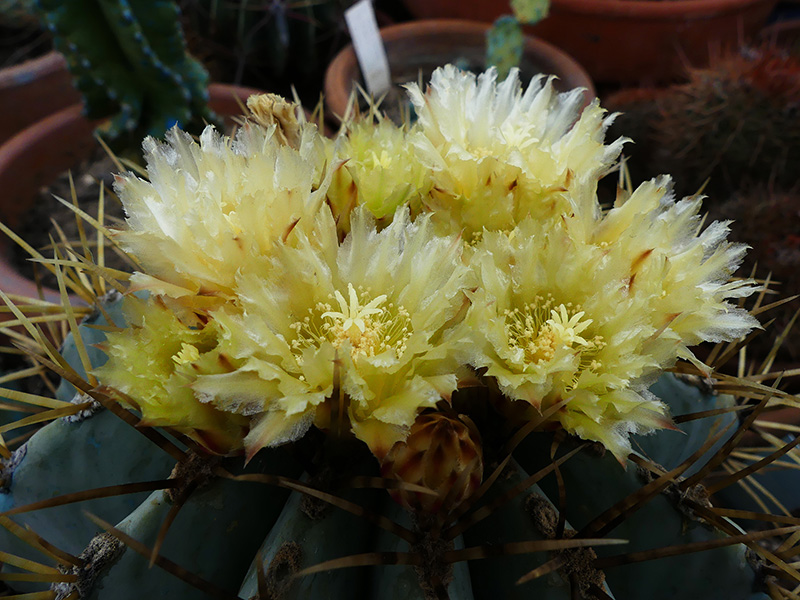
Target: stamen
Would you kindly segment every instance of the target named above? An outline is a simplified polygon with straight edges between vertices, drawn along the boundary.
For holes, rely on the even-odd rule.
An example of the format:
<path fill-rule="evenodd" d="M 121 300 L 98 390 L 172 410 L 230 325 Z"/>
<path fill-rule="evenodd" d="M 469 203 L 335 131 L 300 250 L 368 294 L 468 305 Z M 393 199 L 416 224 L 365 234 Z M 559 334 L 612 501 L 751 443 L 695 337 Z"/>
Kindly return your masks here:
<path fill-rule="evenodd" d="M 338 348 L 348 344 L 354 359 L 360 355 L 372 357 L 392 349 L 399 358 L 405 351 L 407 341 L 411 334 L 410 313 L 403 307 L 387 303 L 387 295 L 380 295 L 370 299 L 370 290 L 359 286 L 358 291 L 348 283 L 348 299 L 338 289 L 331 298 L 338 303 L 340 310 L 336 311 L 328 304 L 317 303 L 302 320 L 298 320 L 290 326 L 297 336 L 290 344 L 298 361 L 302 363 L 302 352 L 307 348 L 318 347 L 326 341 Z"/>
<path fill-rule="evenodd" d="M 554 297 L 548 294 L 547 298 L 536 296 L 533 302 L 522 307 L 504 311 L 505 323 L 505 330 L 510 348 L 514 351 L 521 351 L 526 363 L 536 365 L 545 363 L 554 359 L 559 351 L 565 349 L 578 356 L 578 366 L 575 376 L 575 381 L 581 370 L 597 370 L 601 364 L 593 357 L 606 344 L 600 335 L 587 339 L 581 335 L 592 325 L 593 320 L 584 318 L 585 313 L 580 306 L 570 303 L 561 303 L 556 306 Z"/>

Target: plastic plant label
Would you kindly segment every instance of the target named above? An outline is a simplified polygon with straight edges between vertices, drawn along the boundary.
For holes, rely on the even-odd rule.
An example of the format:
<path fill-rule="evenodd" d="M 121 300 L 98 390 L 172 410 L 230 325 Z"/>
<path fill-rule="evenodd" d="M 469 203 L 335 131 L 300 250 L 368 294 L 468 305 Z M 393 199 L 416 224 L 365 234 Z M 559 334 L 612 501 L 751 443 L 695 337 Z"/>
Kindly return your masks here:
<path fill-rule="evenodd" d="M 361 70 L 365 80 L 368 92 L 375 97 L 382 95 L 390 89 L 391 83 L 388 61 L 378 27 L 372 5 L 370 0 L 360 0 L 345 12 L 345 18 Z"/>

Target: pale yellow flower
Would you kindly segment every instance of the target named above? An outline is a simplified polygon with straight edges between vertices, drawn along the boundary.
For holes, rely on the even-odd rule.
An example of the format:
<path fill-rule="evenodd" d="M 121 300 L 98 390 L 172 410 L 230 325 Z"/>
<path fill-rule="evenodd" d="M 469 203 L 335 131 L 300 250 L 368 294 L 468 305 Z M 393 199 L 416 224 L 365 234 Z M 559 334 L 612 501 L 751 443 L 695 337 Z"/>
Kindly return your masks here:
<path fill-rule="evenodd" d="M 408 85 L 408 91 L 419 118 L 412 135 L 421 162 L 433 170 L 433 188 L 425 205 L 447 229 L 466 232 L 466 238 L 483 230 L 510 230 L 525 217 L 548 218 L 576 210 L 595 211 L 595 192 L 598 179 L 614 166 L 624 139 L 604 146 L 604 133 L 611 121 L 596 100 L 582 110 L 584 91 L 579 89 L 561 94 L 554 91 L 552 79 L 538 77 L 523 91 L 516 68 L 502 83 L 497 83 L 494 68 L 478 76 L 448 66 L 435 70 L 426 94 L 415 84 Z"/>
<path fill-rule="evenodd" d="M 628 285 L 635 295 L 650 299 L 656 319 L 655 324 L 658 328 L 667 327 L 661 335 L 675 339 L 679 357 L 694 359 L 688 348 L 703 341 L 730 341 L 745 335 L 759 323 L 744 310 L 733 306 L 725 300 L 749 296 L 756 289 L 752 281 L 744 279 L 732 280 L 732 276 L 743 259 L 747 246 L 727 241 L 729 222 L 713 222 L 701 232 L 701 198 L 689 198 L 676 201 L 672 192 L 672 183 L 668 177 L 661 177 L 640 185 L 632 194 L 622 194 L 613 207 L 589 234 L 588 241 L 608 249 L 610 260 L 627 266 Z"/>
<path fill-rule="evenodd" d="M 219 333 L 213 321 L 205 324 L 197 320 L 186 322 L 180 320 L 160 299 L 152 297 L 144 301 L 130 295 L 125 300 L 125 315 L 128 325 L 121 331 L 108 333 L 103 348 L 110 358 L 105 365 L 95 370 L 95 374 L 103 385 L 114 388 L 116 397 L 123 404 L 142 413 L 142 422 L 149 425 L 170 427 L 189 436 L 214 453 L 227 454 L 241 451 L 243 438 L 247 430 L 248 420 L 240 415 L 224 412 L 199 401 L 190 386 L 199 373 L 222 373 L 229 367 L 214 361 L 208 361 L 208 353 L 217 346 Z"/>
<path fill-rule="evenodd" d="M 549 222 L 527 219 L 511 232 L 485 232 L 472 258 L 481 282 L 471 296 L 472 304 L 463 326 L 462 358 L 494 379 L 508 399 L 526 401 L 540 411 L 562 402 L 567 404 L 550 418 L 578 437 L 601 442 L 618 457 L 624 458 L 630 450 L 629 435 L 671 425 L 666 406 L 646 390 L 656 376 L 680 357 L 691 357 L 688 347 L 703 340 L 733 340 L 758 324 L 749 314 L 727 300 L 748 295 L 756 288 L 749 282 L 728 282 L 743 250 L 724 241 L 725 225 L 713 224 L 698 236 L 697 201 L 675 202 L 667 193 L 666 181 L 646 183 L 607 215 L 598 217 L 592 234 L 586 237 L 586 222 L 575 215 Z"/>
<path fill-rule="evenodd" d="M 551 80 L 536 79 L 523 94 L 516 72 L 497 85 L 493 70 L 476 78 L 450 67 L 435 71 L 428 93 L 409 86 L 420 119 L 410 132 L 379 119 L 350 122 L 334 143 L 321 138 L 314 128 L 297 120 L 291 105 L 269 96 L 251 104 L 259 125 L 250 123 L 232 141 L 208 129 L 197 143 L 174 129 L 165 145 L 147 141 L 149 182 L 128 174 L 118 186 L 130 223 L 119 239 L 144 265 L 132 283 L 153 293 L 149 301 L 131 301 L 129 330 L 108 335 L 109 364 L 97 371 L 102 383 L 117 389 L 122 401 L 141 411 L 146 422 L 177 428 L 219 453 L 243 447 L 247 454 L 301 437 L 312 424 L 326 429 L 339 399 L 346 401 L 345 423 L 379 458 L 404 437 L 420 412 L 449 397 L 465 364 L 494 379 L 505 397 L 539 411 L 564 403 L 550 418 L 551 425 L 602 444 L 622 459 L 630 450 L 629 435 L 671 426 L 667 407 L 646 388 L 679 358 L 696 361 L 689 347 L 702 341 L 736 340 L 758 324 L 752 316 L 730 303 L 755 291 L 751 281 L 730 281 L 745 249 L 727 242 L 727 223 L 714 223 L 701 231 L 699 199 L 674 200 L 667 177 L 645 183 L 603 214 L 596 195 L 597 180 L 614 166 L 623 141 L 605 145 L 602 137 L 610 119 L 595 101 L 581 112 L 582 92 L 554 93 Z"/>
<path fill-rule="evenodd" d="M 378 116 L 367 115 L 345 124 L 332 147 L 331 162 L 341 165 L 334 174 L 328 190 L 327 198 L 341 231 L 345 233 L 349 230 L 349 213 L 356 206 L 364 204 L 381 225 L 388 223 L 399 208 L 408 205 L 413 215 L 418 213 L 422 199 L 431 188 L 430 171 L 420 163 L 409 140 L 406 129 Z"/>
<path fill-rule="evenodd" d="M 327 182 L 323 180 L 325 143 L 313 125 L 305 125 L 300 129 L 297 149 L 286 144 L 283 130 L 274 125 L 266 128 L 254 123 L 249 123 L 240 129 L 235 139 L 220 135 L 211 126 L 205 129 L 198 144 L 187 134 L 175 129 L 168 132 L 166 144 L 147 138 L 144 143 L 149 182 L 130 173 L 117 179 L 116 189 L 126 211 L 128 228 L 117 235 L 122 246 L 142 263 L 142 272 L 134 275 L 133 286 L 176 297 L 197 295 L 232 297 L 237 270 L 249 261 L 270 251 L 274 242 L 287 236 L 298 223 L 308 222 L 324 201 Z"/>
<path fill-rule="evenodd" d="M 367 443 L 377 456 L 383 455 L 397 440 L 404 438 L 421 409 L 431 407 L 454 390 L 456 365 L 450 347 L 441 343 L 442 332 L 466 302 L 463 292 L 469 271 L 460 258 L 462 244 L 455 238 L 434 236 L 429 219 L 422 217 L 411 223 L 407 210 L 400 209 L 389 226 L 380 231 L 364 206 L 352 212 L 351 232 L 340 245 L 332 214 L 320 212 L 315 229 L 307 235 L 301 232 L 293 245 L 278 245 L 260 272 L 241 272 L 236 283 L 242 311 L 221 310 L 211 315 L 222 330 L 222 340 L 215 352 L 239 367 L 231 373 L 199 376 L 193 387 L 203 400 L 221 409 L 253 416 L 253 427 L 245 442 L 247 452 L 299 438 L 315 420 L 325 427 L 329 408 L 325 403 L 334 394 L 336 381 L 349 399 L 348 417 L 355 435 Z"/>

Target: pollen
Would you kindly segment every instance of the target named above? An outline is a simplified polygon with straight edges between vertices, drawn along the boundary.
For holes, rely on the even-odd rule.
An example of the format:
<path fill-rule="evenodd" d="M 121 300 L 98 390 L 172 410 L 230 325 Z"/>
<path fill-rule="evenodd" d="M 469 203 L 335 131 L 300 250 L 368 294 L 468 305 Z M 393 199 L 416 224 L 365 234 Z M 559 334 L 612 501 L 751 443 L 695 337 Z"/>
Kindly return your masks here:
<path fill-rule="evenodd" d="M 388 169 L 392 167 L 393 161 L 391 155 L 384 149 L 378 154 L 372 150 L 370 158 L 372 163 L 366 166 L 374 168 L 381 167 L 379 168 Z"/>
<path fill-rule="evenodd" d="M 191 363 L 199 359 L 200 355 L 198 348 L 193 345 L 185 343 L 182 343 L 180 351 L 172 356 L 172 360 L 179 365 Z"/>
<path fill-rule="evenodd" d="M 593 319 L 584 319 L 585 312 L 571 303 L 561 304 L 554 308 L 555 299 L 549 294 L 547 297 L 537 296 L 534 301 L 520 308 L 505 311 L 505 330 L 510 349 L 523 351 L 525 363 L 538 364 L 549 362 L 554 359 L 559 350 L 576 350 L 578 354 L 593 354 L 604 345 L 602 337 L 596 336 L 589 341 L 580 335 L 593 323 Z M 590 366 L 596 361 L 585 363 Z"/>
<path fill-rule="evenodd" d="M 319 347 L 323 342 L 329 342 L 336 348 L 348 347 L 354 360 L 360 356 L 373 357 L 390 350 L 394 351 L 396 357 L 402 356 L 406 349 L 406 344 L 411 334 L 411 325 L 410 314 L 405 308 L 387 302 L 387 296 L 383 294 L 370 299 L 370 291 L 362 289 L 357 290 L 349 282 L 348 287 L 348 299 L 338 290 L 328 299 L 337 302 L 339 310 L 334 310 L 332 304 L 320 302 L 304 317 L 291 325 L 297 336 L 292 342 L 292 348 L 298 361 L 302 363 L 302 352 L 307 348 Z"/>

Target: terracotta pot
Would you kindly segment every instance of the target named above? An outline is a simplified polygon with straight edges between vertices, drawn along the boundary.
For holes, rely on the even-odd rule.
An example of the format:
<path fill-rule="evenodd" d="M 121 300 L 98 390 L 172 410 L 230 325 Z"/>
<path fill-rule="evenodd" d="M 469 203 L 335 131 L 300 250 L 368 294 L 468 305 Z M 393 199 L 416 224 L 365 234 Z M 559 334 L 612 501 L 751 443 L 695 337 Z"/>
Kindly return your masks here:
<path fill-rule="evenodd" d="M 482 65 L 485 51 L 485 35 L 489 26 L 484 23 L 455 20 L 424 20 L 385 27 L 381 32 L 394 81 L 416 80 L 420 70 L 425 80 L 436 67 L 461 59 L 469 64 Z M 523 80 L 528 80 L 538 73 L 556 74 L 559 78 L 556 87 L 563 90 L 582 87 L 587 89 L 587 101 L 595 95 L 593 83 L 584 69 L 574 60 L 562 51 L 548 43 L 528 36 L 521 65 Z M 329 113 L 338 116 L 344 114 L 349 96 L 356 82 L 363 83 L 353 46 L 349 45 L 340 52 L 329 65 L 325 78 L 325 100 Z"/>
<path fill-rule="evenodd" d="M 81 104 L 74 104 L 26 128 L 0 147 L 0 189 L 2 193 L 0 204 L 0 220 L 14 230 L 20 222 L 22 216 L 35 200 L 39 189 L 62 173 L 89 157 L 98 146 L 92 134 L 97 123 L 83 117 Z M 19 274 L 8 261 L 8 251 L 14 242 L 0 234 L 0 288 L 4 293 L 36 297 L 37 289 L 34 282 Z M 253 89 L 223 84 L 213 84 L 209 87 L 211 108 L 222 116 L 233 116 L 241 114 L 240 101 L 243 105 L 249 95 L 262 92 Z M 53 290 L 44 290 L 46 299 L 58 302 L 59 294 Z M 0 320 L 9 318 L 0 312 Z"/>
<path fill-rule="evenodd" d="M 791 19 L 793 20 L 780 21 L 763 28 L 760 32 L 758 38 L 760 40 L 780 48 L 786 48 L 796 53 L 800 54 L 800 19 Z"/>
<path fill-rule="evenodd" d="M 49 115 L 80 101 L 80 95 L 74 87 L 63 56 L 59 52 L 52 51 L 40 57 L 0 70 L 0 144 L 27 127 Z"/>
<path fill-rule="evenodd" d="M 581 63 L 596 82 L 651 83 L 673 80 L 681 77 L 687 65 L 702 66 L 726 47 L 734 47 L 753 37 L 765 23 L 778 0 L 551 0 L 550 15 L 541 22 L 529 28 L 530 32 L 558 46 Z M 456 0 L 404 0 L 410 11 L 420 18 L 450 16 L 492 21 L 504 13 L 510 13 L 509 3 L 492 0 L 478 0 L 471 2 Z"/>

